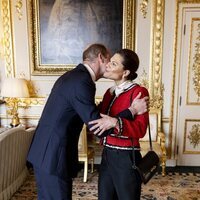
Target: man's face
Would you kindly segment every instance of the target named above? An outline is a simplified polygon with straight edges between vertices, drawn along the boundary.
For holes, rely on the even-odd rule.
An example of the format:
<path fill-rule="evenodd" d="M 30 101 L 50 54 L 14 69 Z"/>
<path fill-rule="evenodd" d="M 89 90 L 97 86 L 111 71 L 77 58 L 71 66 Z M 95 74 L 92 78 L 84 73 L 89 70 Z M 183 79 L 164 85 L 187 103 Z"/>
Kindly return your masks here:
<path fill-rule="evenodd" d="M 110 62 L 110 55 L 107 55 L 107 57 L 103 57 L 103 55 L 100 62 L 100 72 L 102 78 L 103 76 L 103 75 L 106 69 L 107 64 Z"/>

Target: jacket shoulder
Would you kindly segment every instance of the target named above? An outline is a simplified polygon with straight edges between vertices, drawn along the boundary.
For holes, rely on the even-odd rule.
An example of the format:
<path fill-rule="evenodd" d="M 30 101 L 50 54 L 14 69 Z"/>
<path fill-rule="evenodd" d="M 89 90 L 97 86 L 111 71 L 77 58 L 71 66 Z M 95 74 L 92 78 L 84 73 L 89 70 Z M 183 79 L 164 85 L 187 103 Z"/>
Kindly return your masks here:
<path fill-rule="evenodd" d="M 147 88 L 144 87 L 139 85 L 137 85 L 131 89 L 132 91 L 133 97 L 137 96 L 140 92 L 141 94 L 141 98 L 145 96 L 149 96 L 149 92 L 148 92 Z"/>

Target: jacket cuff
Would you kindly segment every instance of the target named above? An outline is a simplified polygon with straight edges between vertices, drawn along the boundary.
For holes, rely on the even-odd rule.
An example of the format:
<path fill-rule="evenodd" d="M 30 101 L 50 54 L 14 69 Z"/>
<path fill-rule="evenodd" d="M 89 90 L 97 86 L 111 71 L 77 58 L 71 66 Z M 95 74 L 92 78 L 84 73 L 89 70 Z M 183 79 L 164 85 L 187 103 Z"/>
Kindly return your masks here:
<path fill-rule="evenodd" d="M 117 121 L 118 119 L 117 123 L 118 127 L 114 129 L 115 134 L 119 136 L 122 135 L 123 129 L 123 122 L 121 118 L 122 117 L 117 117 Z"/>
<path fill-rule="evenodd" d="M 130 109 L 126 109 L 124 110 L 117 115 L 117 117 L 126 118 L 124 119 L 133 120 L 134 118 L 134 117 Z"/>

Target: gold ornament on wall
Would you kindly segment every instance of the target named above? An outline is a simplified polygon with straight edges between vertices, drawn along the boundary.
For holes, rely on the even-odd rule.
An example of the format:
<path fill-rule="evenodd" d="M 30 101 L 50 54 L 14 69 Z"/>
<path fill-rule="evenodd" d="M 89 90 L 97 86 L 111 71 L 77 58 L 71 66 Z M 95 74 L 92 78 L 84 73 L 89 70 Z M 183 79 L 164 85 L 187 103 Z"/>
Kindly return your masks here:
<path fill-rule="evenodd" d="M 192 144 L 195 149 L 200 143 L 200 124 L 195 124 L 192 126 L 192 130 L 188 133 L 190 133 L 187 138 L 189 139 L 190 143 L 191 144 Z"/>
<path fill-rule="evenodd" d="M 139 81 L 140 85 L 142 85 L 144 87 L 149 89 L 149 81 L 147 77 L 147 73 L 143 68 L 142 74 L 140 76 Z"/>
<path fill-rule="evenodd" d="M 44 97 L 38 97 L 36 98 L 20 98 L 20 103 L 21 101 L 20 105 L 22 108 L 23 105 L 27 105 L 27 107 L 25 108 L 27 108 L 31 106 L 43 106 L 44 105 L 46 100 L 45 99 Z"/>
<path fill-rule="evenodd" d="M 151 108 L 154 109 L 162 109 L 163 105 L 163 96 L 164 86 L 162 83 L 159 90 L 161 92 L 153 95 L 155 96 L 151 96 L 150 94 L 150 99 L 149 106 L 151 110 Z M 140 85 L 148 89 L 149 89 L 149 81 L 147 77 L 147 73 L 144 69 L 142 73 L 140 76 L 139 81 Z"/>
<path fill-rule="evenodd" d="M 146 18 L 148 6 L 148 0 L 143 0 L 141 4 L 140 2 L 140 11 L 141 11 L 144 18 Z"/>
<path fill-rule="evenodd" d="M 200 100 L 200 24 L 198 24 L 198 35 L 197 39 L 198 41 L 195 45 L 195 50 L 194 61 L 192 69 L 194 73 L 193 80 L 194 87 L 194 91 L 195 91 L 198 97 L 197 101 L 199 102 Z"/>
<path fill-rule="evenodd" d="M 163 53 L 162 51 L 163 47 L 163 43 L 164 15 L 164 5 L 165 1 L 161 0 L 157 0 L 153 6 L 152 15 L 153 13 L 153 23 L 152 27 L 153 35 L 152 55 L 151 57 L 152 59 L 150 75 L 149 91 L 151 95 L 155 98 L 155 96 L 158 96 L 162 94 L 162 76 L 162 57 Z"/>
<path fill-rule="evenodd" d="M 22 0 L 18 0 L 15 6 L 16 8 L 16 9 L 18 15 L 18 19 L 21 20 L 22 18 L 22 7 L 23 5 Z"/>
<path fill-rule="evenodd" d="M 4 53 L 6 77 L 14 77 L 14 70 L 15 66 L 14 62 L 13 41 L 12 31 L 11 14 L 11 1 L 6 0 L 2 0 L 2 9 L 1 7 L 2 13 L 2 19 L 3 29 L 4 47 Z"/>

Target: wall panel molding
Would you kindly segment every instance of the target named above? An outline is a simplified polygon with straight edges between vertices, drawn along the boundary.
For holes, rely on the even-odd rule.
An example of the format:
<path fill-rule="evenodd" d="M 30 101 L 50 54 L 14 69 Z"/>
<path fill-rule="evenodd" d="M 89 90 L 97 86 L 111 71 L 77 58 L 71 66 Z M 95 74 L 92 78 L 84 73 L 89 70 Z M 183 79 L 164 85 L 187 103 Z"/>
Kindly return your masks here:
<path fill-rule="evenodd" d="M 4 50 L 6 73 L 6 77 L 14 77 L 15 75 L 15 69 L 14 56 L 13 39 L 13 35 L 12 20 L 12 15 L 11 17 L 12 10 L 11 6 L 12 7 L 11 3 L 13 3 L 13 1 L 9 0 L 2 0 L 2 8 L 3 28 L 4 46 Z"/>

